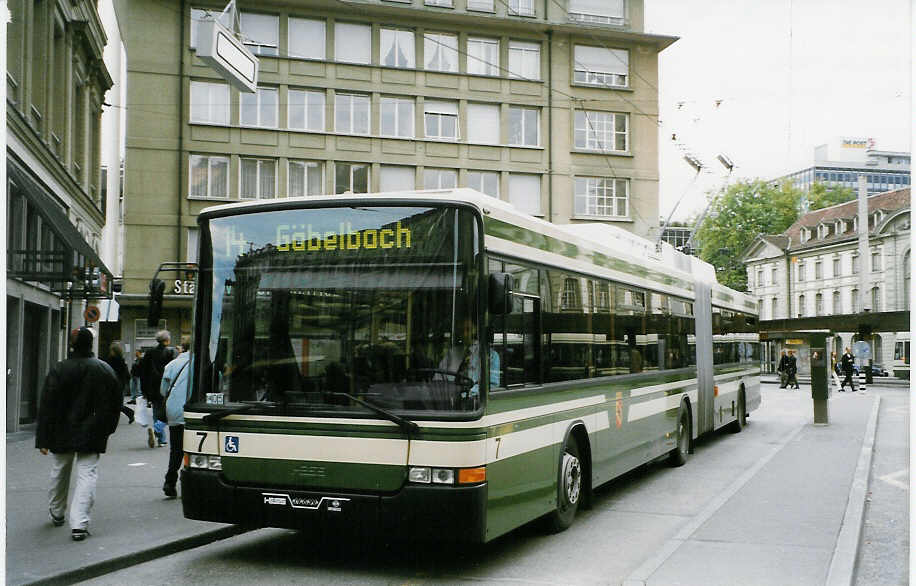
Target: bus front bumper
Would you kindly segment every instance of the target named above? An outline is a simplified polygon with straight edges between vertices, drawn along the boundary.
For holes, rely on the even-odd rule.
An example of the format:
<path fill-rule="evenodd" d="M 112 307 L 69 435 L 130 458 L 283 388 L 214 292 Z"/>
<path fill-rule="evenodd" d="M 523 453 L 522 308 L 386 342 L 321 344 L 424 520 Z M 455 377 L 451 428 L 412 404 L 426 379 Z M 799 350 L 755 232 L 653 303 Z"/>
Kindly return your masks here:
<path fill-rule="evenodd" d="M 485 540 L 486 483 L 470 486 L 407 485 L 394 494 L 372 494 L 330 490 L 308 491 L 272 487 L 238 486 L 226 483 L 217 471 L 184 469 L 181 473 L 182 500 L 184 517 L 191 519 L 235 524 L 252 527 L 276 527 L 305 530 L 323 535 L 348 534 L 377 535 L 414 539 L 481 543 Z"/>

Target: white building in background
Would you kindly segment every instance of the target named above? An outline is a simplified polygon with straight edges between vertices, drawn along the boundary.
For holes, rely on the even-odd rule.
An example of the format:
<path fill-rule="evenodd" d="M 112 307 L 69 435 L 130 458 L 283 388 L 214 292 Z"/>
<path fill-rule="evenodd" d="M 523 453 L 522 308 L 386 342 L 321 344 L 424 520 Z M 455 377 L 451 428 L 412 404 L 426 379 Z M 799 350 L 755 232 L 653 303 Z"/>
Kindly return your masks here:
<path fill-rule="evenodd" d="M 857 204 L 855 200 L 804 214 L 781 235 L 759 235 L 742 258 L 748 272 L 748 290 L 756 296 L 761 320 L 856 314 L 866 308 L 873 312 L 910 311 L 910 188 L 905 188 L 868 197 L 869 255 L 864 259 L 859 258 Z M 873 350 L 874 363 L 882 365 L 890 371 L 895 357 L 895 342 L 910 339 L 908 332 L 876 332 Z M 840 349 L 850 346 L 856 333 L 835 326 Z M 867 273 L 865 290 L 860 290 L 860 271 Z M 844 321 L 854 327 L 858 321 L 851 317 Z"/>

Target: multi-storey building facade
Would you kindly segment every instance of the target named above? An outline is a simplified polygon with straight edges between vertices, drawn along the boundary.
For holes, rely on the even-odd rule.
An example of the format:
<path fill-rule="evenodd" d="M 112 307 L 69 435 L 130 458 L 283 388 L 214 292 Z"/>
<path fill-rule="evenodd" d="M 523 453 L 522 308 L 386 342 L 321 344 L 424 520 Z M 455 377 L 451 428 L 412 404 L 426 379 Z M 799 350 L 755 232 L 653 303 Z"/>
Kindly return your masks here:
<path fill-rule="evenodd" d="M 66 353 L 68 328 L 83 324 L 87 301 L 108 295 L 113 277 L 98 253 L 106 211 L 100 172 L 101 146 L 101 115 L 104 97 L 113 82 L 101 55 L 107 38 L 94 1 L 9 0 L 11 22 L 7 25 L 6 120 L 7 153 L 6 166 L 7 245 L 8 249 L 6 350 L 7 366 L 6 429 L 11 432 L 34 421 L 40 389 L 47 369 Z"/>
<path fill-rule="evenodd" d="M 196 215 L 214 203 L 332 193 L 471 187 L 554 222 L 608 221 L 650 238 L 658 231 L 657 54 L 675 38 L 643 33 L 643 0 L 383 0 L 238 3 L 242 38 L 260 60 L 257 93 L 239 93 L 195 56 L 200 21 L 218 16 L 224 5 L 173 1 L 132 0 L 118 3 L 119 19 L 131 24 L 125 36 L 128 60 L 128 138 L 125 181 L 126 219 L 125 293 L 121 296 L 123 336 L 141 346 L 151 342 L 152 329 L 144 326 L 147 282 L 161 262 L 195 260 L 197 242 Z M 169 280 L 163 324 L 175 334 L 190 331 L 189 290 L 184 274 Z"/>
<path fill-rule="evenodd" d="M 911 157 L 909 152 L 883 151 L 875 149 L 872 139 L 861 139 L 841 138 L 815 148 L 813 165 L 775 179 L 772 183 L 778 185 L 787 181 L 800 190 L 807 193 L 815 182 L 830 186 L 857 190 L 859 175 L 865 176 L 868 195 L 904 188 L 910 186 L 910 169 Z"/>
<path fill-rule="evenodd" d="M 822 316 L 851 315 L 845 322 L 851 329 L 846 331 L 838 326 L 839 348 L 850 346 L 856 333 L 853 329 L 858 321 L 851 316 L 866 310 L 874 312 L 910 311 L 910 189 L 906 188 L 868 197 L 868 258 L 859 258 L 857 200 L 804 214 L 782 234 L 759 236 L 742 258 L 747 266 L 749 291 L 757 297 L 761 320 Z M 873 351 L 874 362 L 890 368 L 898 332 L 876 332 Z M 867 273 L 864 291 L 860 279 L 862 270 Z"/>

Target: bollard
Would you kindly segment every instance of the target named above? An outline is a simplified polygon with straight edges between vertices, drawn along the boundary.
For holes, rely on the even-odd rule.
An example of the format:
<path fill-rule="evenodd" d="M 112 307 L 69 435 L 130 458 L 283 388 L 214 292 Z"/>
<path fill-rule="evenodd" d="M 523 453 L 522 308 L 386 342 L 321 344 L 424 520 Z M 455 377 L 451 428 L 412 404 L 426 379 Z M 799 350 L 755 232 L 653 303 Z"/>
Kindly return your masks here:
<path fill-rule="evenodd" d="M 865 373 L 860 369 L 858 377 L 859 386 L 858 390 L 864 394 L 867 390 L 867 377 Z"/>

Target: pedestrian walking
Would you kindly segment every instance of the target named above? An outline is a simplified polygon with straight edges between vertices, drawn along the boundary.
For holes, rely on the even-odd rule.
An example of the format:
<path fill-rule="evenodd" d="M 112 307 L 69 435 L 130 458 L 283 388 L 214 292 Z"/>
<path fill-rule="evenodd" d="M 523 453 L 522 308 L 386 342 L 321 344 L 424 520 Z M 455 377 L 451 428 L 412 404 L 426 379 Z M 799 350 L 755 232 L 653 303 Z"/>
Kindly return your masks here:
<path fill-rule="evenodd" d="M 784 349 L 781 354 L 781 357 L 778 365 L 777 372 L 779 374 L 780 382 L 780 389 L 786 388 L 788 377 L 787 371 L 788 365 L 788 357 Z"/>
<path fill-rule="evenodd" d="M 64 525 L 72 467 L 75 460 L 77 468 L 76 484 L 69 514 L 71 537 L 74 541 L 83 541 L 89 534 L 90 512 L 95 500 L 100 454 L 105 452 L 108 436 L 115 431 L 119 418 L 119 407 L 122 403 L 121 390 L 117 377 L 109 365 L 92 355 L 93 334 L 88 328 L 83 327 L 71 332 L 71 357 L 56 364 L 47 375 L 40 400 L 36 436 L 36 446 L 42 455 L 53 454 L 49 492 L 49 519 L 54 526 Z"/>
<path fill-rule="evenodd" d="M 183 336 L 180 346 L 180 354 L 165 367 L 161 383 L 160 391 L 166 402 L 166 412 L 169 429 L 170 454 L 168 467 L 164 480 L 163 491 L 167 498 L 176 498 L 178 473 L 183 457 L 184 407 L 189 397 L 191 388 L 190 359 L 190 340 L 189 336 Z"/>
<path fill-rule="evenodd" d="M 174 348 L 169 347 L 171 340 L 169 332 L 165 330 L 161 330 L 156 334 L 157 346 L 145 352 L 141 364 L 141 390 L 143 397 L 152 404 L 154 425 L 147 429 L 148 435 L 148 445 L 152 448 L 157 446 L 162 447 L 166 445 L 165 434 L 166 420 L 165 403 L 160 391 L 161 380 L 166 365 L 178 356 Z"/>
<path fill-rule="evenodd" d="M 787 385 L 792 388 L 796 389 L 796 390 L 800 388 L 796 378 L 797 372 L 797 360 L 794 354 L 794 350 L 789 350 L 786 369 L 787 377 Z"/>
<path fill-rule="evenodd" d="M 836 352 L 831 352 L 831 370 L 830 374 L 833 384 L 838 387 L 842 390 L 841 383 L 839 377 L 839 365 Z"/>
<path fill-rule="evenodd" d="M 110 346 L 105 362 L 110 366 L 117 376 L 121 389 L 121 393 L 122 397 L 121 402 L 120 411 L 128 417 L 128 424 L 134 423 L 134 411 L 123 403 L 123 396 L 129 392 L 130 374 L 123 356 L 123 352 L 120 346 L 117 342 L 113 342 Z"/>
<path fill-rule="evenodd" d="M 848 383 L 852 392 L 856 390 L 853 380 L 854 366 L 854 358 L 849 347 L 845 347 L 845 351 L 840 360 L 840 366 L 844 376 L 844 378 L 840 385 L 840 392 L 845 392 L 844 386 Z"/>
<path fill-rule="evenodd" d="M 131 377 L 130 386 L 130 395 L 131 397 L 127 404 L 136 404 L 136 398 L 142 395 L 141 390 L 141 360 L 144 352 L 141 349 L 136 350 L 134 360 L 130 372 Z"/>

